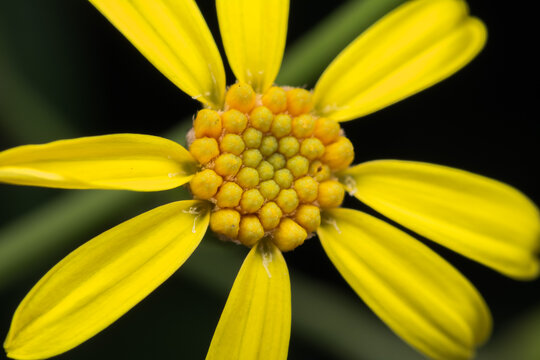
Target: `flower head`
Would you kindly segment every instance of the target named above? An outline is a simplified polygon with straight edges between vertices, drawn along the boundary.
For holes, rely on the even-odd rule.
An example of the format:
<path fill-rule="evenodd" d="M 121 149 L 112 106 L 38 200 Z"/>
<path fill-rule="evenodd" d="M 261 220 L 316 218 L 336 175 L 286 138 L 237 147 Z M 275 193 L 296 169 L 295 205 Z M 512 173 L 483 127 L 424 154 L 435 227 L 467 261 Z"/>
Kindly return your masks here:
<path fill-rule="evenodd" d="M 415 93 L 443 79 L 467 64 L 482 49 L 487 35 L 482 22 L 470 16 L 463 0 L 413 0 L 393 11 L 348 46 L 324 72 L 313 91 L 273 85 L 281 62 L 287 29 L 288 1 L 216 0 L 225 51 L 238 81 L 227 89 L 221 56 L 200 13 L 193 0 L 120 1 L 90 0 L 164 75 L 204 106 L 197 114 L 188 137 L 189 151 L 172 141 L 152 136 L 126 134 L 92 137 L 19 147 L 0 152 L 0 181 L 13 184 L 82 189 L 90 188 L 153 191 L 169 189 L 188 183 L 195 200 L 169 203 L 131 219 L 94 238 L 67 256 L 42 278 L 19 305 L 4 345 L 9 357 L 24 359 L 46 358 L 67 351 L 91 337 L 123 315 L 178 269 L 197 247 L 209 227 L 221 237 L 251 247 L 231 291 L 211 343 L 207 358 L 282 359 L 287 357 L 291 317 L 289 276 L 282 252 L 293 250 L 316 233 L 332 262 L 355 291 L 391 329 L 417 349 L 433 359 L 468 359 L 491 332 L 491 317 L 482 297 L 459 272 L 426 246 L 400 230 L 365 213 L 340 207 L 346 192 L 409 229 L 513 278 L 528 279 L 537 276 L 540 223 L 538 209 L 524 195 L 507 185 L 463 171 L 430 164 L 393 160 L 372 161 L 351 167 L 355 150 L 338 123 L 369 114 Z"/>
<path fill-rule="evenodd" d="M 190 187 L 194 197 L 211 201 L 215 205 L 210 218 L 210 226 L 213 231 L 225 238 L 252 246 L 265 237 L 271 241 L 282 251 L 290 251 L 298 246 L 320 226 L 320 209 L 340 207 L 346 191 L 334 172 L 348 168 L 354 158 L 353 145 L 344 135 L 337 122 L 312 114 L 312 100 L 310 91 L 298 88 L 271 87 L 263 94 L 257 95 L 250 85 L 238 82 L 227 91 L 224 111 L 220 112 L 204 109 L 197 114 L 190 136 L 190 152 L 201 165 L 201 169 L 191 178 Z"/>

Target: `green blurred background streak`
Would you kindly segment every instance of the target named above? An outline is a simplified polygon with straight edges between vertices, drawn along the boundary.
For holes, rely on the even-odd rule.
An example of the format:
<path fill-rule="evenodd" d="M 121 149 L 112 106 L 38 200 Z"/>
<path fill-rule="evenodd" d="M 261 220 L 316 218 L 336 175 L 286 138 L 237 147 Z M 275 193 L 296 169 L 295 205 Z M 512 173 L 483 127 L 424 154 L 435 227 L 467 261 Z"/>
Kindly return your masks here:
<path fill-rule="evenodd" d="M 0 150 L 28 143 L 40 143 L 63 138 L 123 132 L 163 135 L 181 142 L 198 105 L 160 74 L 86 1 L 60 0 L 0 1 Z M 537 163 L 539 126 L 529 107 L 533 95 L 513 92 L 528 75 L 519 51 L 526 42 L 511 22 L 518 17 L 500 3 L 470 0 L 471 12 L 485 21 L 491 34 L 487 47 L 473 63 L 452 78 L 417 96 L 343 127 L 356 146 L 356 163 L 376 158 L 398 158 L 435 162 L 484 174 L 512 184 L 540 203 L 539 178 L 534 172 Z M 189 196 L 182 188 L 154 194 L 107 191 L 66 191 L 0 185 L 0 337 L 6 335 L 13 311 L 29 289 L 54 264 L 83 242 L 126 219 L 165 202 Z M 59 359 L 144 359 L 203 358 L 226 297 L 247 250 L 209 237 L 177 273 L 138 306 L 100 334 Z M 289 359 L 422 359 L 389 331 L 348 287 L 325 256 L 316 238 L 286 256 L 291 275 L 293 302 L 293 326 Z M 323 2 L 292 0 L 286 54 L 277 83 L 311 87 L 332 58 L 363 29 L 403 0 L 367 0 Z M 492 309 L 495 321 L 494 337 L 479 353 L 478 359 L 540 359 L 540 298 L 539 281 L 524 283 L 512 281 L 426 241 L 459 269 L 478 287 Z M 213 1 L 197 1 L 222 51 Z M 352 199 L 345 205 L 371 211 Z M 228 72 L 229 84 L 235 78 Z"/>

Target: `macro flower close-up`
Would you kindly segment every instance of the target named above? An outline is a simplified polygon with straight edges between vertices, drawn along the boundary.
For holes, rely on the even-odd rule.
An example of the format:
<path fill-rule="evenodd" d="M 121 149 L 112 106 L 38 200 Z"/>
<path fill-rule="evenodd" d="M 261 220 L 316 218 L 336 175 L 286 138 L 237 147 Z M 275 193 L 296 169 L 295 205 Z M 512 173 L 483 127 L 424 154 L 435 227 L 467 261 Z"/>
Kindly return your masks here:
<path fill-rule="evenodd" d="M 172 201 L 138 215 L 89 240 L 61 260 L 35 284 L 16 308 L 4 345 L 7 356 L 16 359 L 45 359 L 69 351 L 99 333 L 133 308 L 179 269 L 210 232 L 229 246 L 241 245 L 250 249 L 236 277 L 208 347 L 207 359 L 287 359 L 291 334 L 291 297 L 295 295 L 284 254 L 300 250 L 304 243 L 320 241 L 324 252 L 350 287 L 389 328 L 415 350 L 432 359 L 471 359 L 492 333 L 492 315 L 481 294 L 462 273 L 431 247 L 414 237 L 422 237 L 515 280 L 534 280 L 539 274 L 540 213 L 531 199 L 510 185 L 463 170 L 425 162 L 391 159 L 355 162 L 355 155 L 362 151 L 362 139 L 348 137 L 344 123 L 355 121 L 354 128 L 363 126 L 359 119 L 382 110 L 451 76 L 474 59 L 486 45 L 488 31 L 482 21 L 470 14 L 465 0 L 410 0 L 390 11 L 345 47 L 321 74 L 313 89 L 276 83 L 285 48 L 289 19 L 289 0 L 216 0 L 215 5 L 224 52 L 236 81 L 226 81 L 226 72 L 218 45 L 194 0 L 92 0 L 88 1 L 170 81 L 200 105 L 186 134 L 186 147 L 164 137 L 127 133 L 81 137 L 35 145 L 18 146 L 0 152 L 0 183 L 64 189 L 92 189 L 155 192 L 186 186 L 192 199 Z M 190 345 L 187 341 L 179 346 L 178 356 Z M 356 202 L 363 210 L 348 207 Z M 367 213 L 368 207 L 382 216 Z"/>

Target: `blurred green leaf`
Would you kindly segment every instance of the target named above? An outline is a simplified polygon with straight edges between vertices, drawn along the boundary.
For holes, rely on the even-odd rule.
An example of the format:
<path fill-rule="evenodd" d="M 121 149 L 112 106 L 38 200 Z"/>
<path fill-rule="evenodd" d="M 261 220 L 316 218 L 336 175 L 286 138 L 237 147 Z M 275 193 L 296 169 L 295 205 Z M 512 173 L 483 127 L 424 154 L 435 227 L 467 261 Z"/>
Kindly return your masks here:
<path fill-rule="evenodd" d="M 492 341 L 488 342 L 484 348 L 480 349 L 477 360 L 505 360 L 509 359 L 530 360 L 536 360 L 540 359 L 540 307 L 536 307 L 528 311 L 520 318 L 500 331 Z"/>

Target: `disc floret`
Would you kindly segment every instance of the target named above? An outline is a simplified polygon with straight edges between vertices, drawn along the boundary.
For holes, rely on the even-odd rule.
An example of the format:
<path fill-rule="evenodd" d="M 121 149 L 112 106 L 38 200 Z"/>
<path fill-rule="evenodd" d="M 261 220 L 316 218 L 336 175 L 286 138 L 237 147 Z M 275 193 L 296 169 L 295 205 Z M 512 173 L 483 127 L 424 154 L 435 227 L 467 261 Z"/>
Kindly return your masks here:
<path fill-rule="evenodd" d="M 311 92 L 301 88 L 272 87 L 263 94 L 256 94 L 248 84 L 238 83 L 230 87 L 226 95 L 225 108 L 219 111 L 204 109 L 198 112 L 192 130 L 189 135 L 190 151 L 201 167 L 190 182 L 191 191 L 196 198 L 208 200 L 215 204 L 210 220 L 211 229 L 222 237 L 251 247 L 266 236 L 283 251 L 292 250 L 303 243 L 319 227 L 321 220 L 320 209 L 339 207 L 344 199 L 344 186 L 338 182 L 334 172 L 347 168 L 355 158 L 352 144 L 344 135 L 338 123 L 330 119 L 318 117 L 312 112 Z"/>

